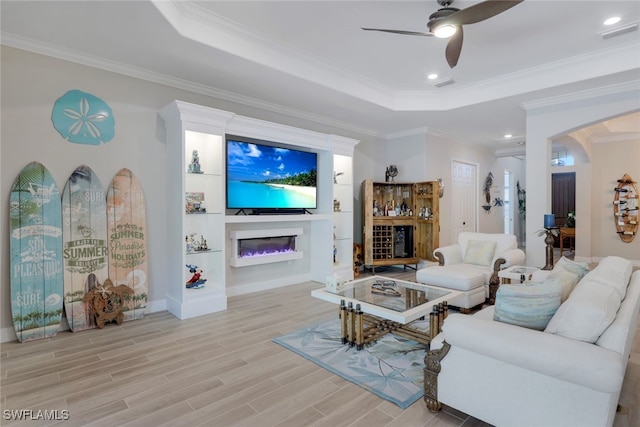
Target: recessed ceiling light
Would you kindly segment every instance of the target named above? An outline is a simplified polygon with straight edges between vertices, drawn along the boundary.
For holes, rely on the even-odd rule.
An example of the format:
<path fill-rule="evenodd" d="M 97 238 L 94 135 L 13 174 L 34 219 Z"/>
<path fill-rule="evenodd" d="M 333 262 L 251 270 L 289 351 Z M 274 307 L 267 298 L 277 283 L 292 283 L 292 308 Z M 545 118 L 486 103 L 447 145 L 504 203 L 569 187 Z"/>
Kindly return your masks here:
<path fill-rule="evenodd" d="M 607 26 L 613 25 L 617 23 L 621 20 L 621 18 L 617 16 L 615 16 L 607 19 L 602 23 Z"/>
<path fill-rule="evenodd" d="M 438 74 L 434 73 L 432 73 L 427 76 L 429 80 L 433 80 L 437 78 L 438 78 Z"/>
<path fill-rule="evenodd" d="M 505 133 L 504 138 L 512 138 L 513 135 L 511 134 L 506 134 Z"/>

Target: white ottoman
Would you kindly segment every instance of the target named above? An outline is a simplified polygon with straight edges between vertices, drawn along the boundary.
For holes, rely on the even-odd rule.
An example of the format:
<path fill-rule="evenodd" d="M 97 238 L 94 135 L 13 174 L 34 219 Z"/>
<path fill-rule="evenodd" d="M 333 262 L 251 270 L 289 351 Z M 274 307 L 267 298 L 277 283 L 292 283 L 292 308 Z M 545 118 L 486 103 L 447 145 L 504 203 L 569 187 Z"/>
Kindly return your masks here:
<path fill-rule="evenodd" d="M 471 265 L 459 264 L 445 266 L 434 266 L 421 269 L 416 272 L 416 278 L 417 282 L 449 289 L 461 291 L 461 295 L 451 300 L 449 305 L 458 307 L 462 309 L 470 309 L 484 303 L 487 296 L 487 291 L 485 285 L 488 280 L 483 272 Z"/>

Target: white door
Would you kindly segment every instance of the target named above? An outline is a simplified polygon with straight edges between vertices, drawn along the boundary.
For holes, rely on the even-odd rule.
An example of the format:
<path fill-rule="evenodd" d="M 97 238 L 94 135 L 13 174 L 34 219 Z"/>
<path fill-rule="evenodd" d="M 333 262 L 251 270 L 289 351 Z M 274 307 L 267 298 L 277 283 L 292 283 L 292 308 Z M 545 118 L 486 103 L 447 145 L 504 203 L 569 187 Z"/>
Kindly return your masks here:
<path fill-rule="evenodd" d="M 451 243 L 457 243 L 459 233 L 465 231 L 476 231 L 476 226 L 477 208 L 478 204 L 477 197 L 478 190 L 477 183 L 477 165 L 456 161 L 452 161 L 452 187 L 450 193 L 452 197 L 451 238 Z"/>

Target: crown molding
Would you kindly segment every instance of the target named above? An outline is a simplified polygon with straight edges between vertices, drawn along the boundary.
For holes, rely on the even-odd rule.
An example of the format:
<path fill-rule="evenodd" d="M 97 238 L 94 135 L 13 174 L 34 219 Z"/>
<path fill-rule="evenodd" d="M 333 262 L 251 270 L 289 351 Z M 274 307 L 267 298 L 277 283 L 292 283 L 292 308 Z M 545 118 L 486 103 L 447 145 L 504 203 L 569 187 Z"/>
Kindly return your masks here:
<path fill-rule="evenodd" d="M 89 55 L 51 45 L 3 32 L 0 32 L 0 44 L 19 49 L 111 72 L 199 94 L 269 111 L 342 129 L 364 135 L 382 138 L 386 137 L 376 130 L 355 126 L 349 123 L 310 113 L 269 102 L 186 80 L 117 62 L 104 59 L 93 55 Z"/>
<path fill-rule="evenodd" d="M 527 111 L 543 109 L 563 104 L 582 101 L 589 99 L 624 93 L 636 92 L 640 91 L 640 79 L 632 81 L 610 85 L 600 87 L 547 98 L 521 103 L 520 106 Z"/>

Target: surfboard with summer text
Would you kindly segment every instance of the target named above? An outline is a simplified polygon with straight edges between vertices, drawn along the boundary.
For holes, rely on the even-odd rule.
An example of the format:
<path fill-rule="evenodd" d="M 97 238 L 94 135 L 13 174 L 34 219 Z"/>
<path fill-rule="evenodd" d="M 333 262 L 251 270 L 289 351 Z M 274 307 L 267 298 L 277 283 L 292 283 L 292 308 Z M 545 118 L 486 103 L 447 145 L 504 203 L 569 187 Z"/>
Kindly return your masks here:
<path fill-rule="evenodd" d="M 103 285 L 108 276 L 108 264 L 106 209 L 106 195 L 98 177 L 90 167 L 83 165 L 75 169 L 67 181 L 62 197 L 63 239 L 64 283 L 64 304 L 66 316 L 71 330 L 75 332 L 96 327 L 94 314 L 89 303 L 83 301 L 85 294 L 95 288 Z"/>
<path fill-rule="evenodd" d="M 107 192 L 107 223 L 109 262 L 109 277 L 115 286 L 126 285 L 134 291 L 133 295 L 127 295 L 123 308 L 124 317 L 125 321 L 143 318 L 145 313 L 148 294 L 147 269 L 147 242 L 146 209 L 144 193 L 139 181 L 129 169 L 123 167 L 113 178 Z"/>
<path fill-rule="evenodd" d="M 10 260 L 11 305 L 13 322 L 18 341 L 23 342 L 52 337 L 57 333 L 61 322 L 63 285 L 62 260 L 62 227 L 60 193 L 52 176 L 45 166 L 38 162 L 32 162 L 27 165 L 16 178 L 11 189 L 10 200 Z"/>

